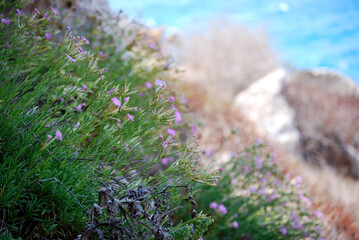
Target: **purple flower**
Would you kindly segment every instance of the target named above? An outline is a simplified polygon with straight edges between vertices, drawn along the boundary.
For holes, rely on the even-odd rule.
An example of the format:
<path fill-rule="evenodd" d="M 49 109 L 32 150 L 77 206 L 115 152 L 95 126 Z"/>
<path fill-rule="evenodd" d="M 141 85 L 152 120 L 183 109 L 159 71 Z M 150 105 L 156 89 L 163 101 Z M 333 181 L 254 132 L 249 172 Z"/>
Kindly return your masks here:
<path fill-rule="evenodd" d="M 170 96 L 169 99 L 172 103 L 173 102 L 175 101 L 175 98 L 172 96 Z"/>
<path fill-rule="evenodd" d="M 227 210 L 225 206 L 222 204 L 221 203 L 218 207 L 218 212 L 222 214 L 227 214 Z"/>
<path fill-rule="evenodd" d="M 85 105 L 86 107 L 86 103 L 84 102 L 85 103 L 81 103 L 78 107 L 77 105 L 76 110 L 80 112 Z"/>
<path fill-rule="evenodd" d="M 98 54 L 100 56 L 104 56 L 104 53 L 101 51 L 99 51 Z"/>
<path fill-rule="evenodd" d="M 163 142 L 162 145 L 163 147 L 167 147 L 168 143 L 167 141 Z"/>
<path fill-rule="evenodd" d="M 265 188 L 263 188 L 259 190 L 259 193 L 264 196 L 267 194 L 266 191 L 268 189 Z"/>
<path fill-rule="evenodd" d="M 191 133 L 194 134 L 196 132 L 197 128 L 194 124 L 191 128 Z"/>
<path fill-rule="evenodd" d="M 209 208 L 214 209 L 216 209 L 218 207 L 218 203 L 216 202 L 211 202 L 209 206 Z"/>
<path fill-rule="evenodd" d="M 178 110 L 177 108 L 175 114 L 176 115 L 174 115 L 176 119 L 175 121 L 177 125 L 178 124 L 182 121 L 182 119 L 181 114 Z"/>
<path fill-rule="evenodd" d="M 268 200 L 266 201 L 270 202 L 276 199 L 276 195 L 275 194 L 271 194 L 268 198 Z"/>
<path fill-rule="evenodd" d="M 45 34 L 45 38 L 49 40 L 50 39 L 51 39 L 52 34 L 48 32 L 46 33 Z M 68 56 L 67 53 L 66 55 Z"/>
<path fill-rule="evenodd" d="M 6 25 L 10 24 L 10 20 L 7 18 L 2 18 L 1 20 L 1 24 L 2 23 Z"/>
<path fill-rule="evenodd" d="M 114 104 L 119 107 L 121 107 L 121 101 L 119 100 L 115 97 L 111 98 L 111 99 L 113 103 Z"/>
<path fill-rule="evenodd" d="M 77 122 L 75 126 L 76 128 L 80 126 L 80 122 Z"/>
<path fill-rule="evenodd" d="M 322 212 L 318 211 L 315 211 L 314 210 L 313 215 L 318 218 L 324 219 L 324 214 Z"/>
<path fill-rule="evenodd" d="M 124 100 L 126 102 L 128 102 L 130 98 L 131 97 L 125 97 Z"/>
<path fill-rule="evenodd" d="M 212 156 L 213 152 L 209 149 L 206 149 L 204 152 L 204 154 L 208 157 Z"/>
<path fill-rule="evenodd" d="M 168 164 L 168 159 L 166 158 L 162 158 L 161 161 L 162 164 L 164 165 Z"/>
<path fill-rule="evenodd" d="M 50 19 L 46 13 L 44 13 L 44 17 L 45 17 L 47 21 L 50 21 Z"/>
<path fill-rule="evenodd" d="M 76 60 L 72 58 L 72 57 L 65 53 L 65 54 L 69 60 L 75 63 L 76 63 Z"/>
<path fill-rule="evenodd" d="M 145 94 L 141 92 L 140 92 L 139 95 L 139 97 L 141 97 Z"/>
<path fill-rule="evenodd" d="M 36 32 L 33 37 L 33 39 L 36 39 L 36 35 L 37 37 Z"/>
<path fill-rule="evenodd" d="M 282 235 L 286 235 L 287 234 L 287 230 L 284 226 L 282 229 L 281 227 L 281 233 Z"/>
<path fill-rule="evenodd" d="M 159 86 L 161 88 L 166 89 L 166 83 L 164 81 L 157 79 L 156 79 L 154 84 L 157 86 Z"/>
<path fill-rule="evenodd" d="M 57 9 L 56 9 L 51 6 L 50 7 L 50 8 L 53 12 L 54 15 L 60 15 L 60 14 Z"/>
<path fill-rule="evenodd" d="M 145 84 L 148 89 L 151 89 L 152 88 L 152 84 L 147 81 L 146 82 Z"/>
<path fill-rule="evenodd" d="M 250 187 L 249 190 L 250 192 L 255 193 L 257 192 L 257 189 L 254 187 Z"/>
<path fill-rule="evenodd" d="M 176 131 L 170 128 L 167 130 L 167 133 L 172 136 L 175 136 L 176 135 Z"/>
<path fill-rule="evenodd" d="M 219 182 L 218 179 L 215 179 L 215 183 L 217 184 Z"/>
<path fill-rule="evenodd" d="M 16 15 L 19 16 L 23 13 L 20 9 L 16 9 L 16 13 L 17 11 Z"/>
<path fill-rule="evenodd" d="M 87 87 L 87 86 L 83 84 L 82 87 L 83 91 L 86 91 Z"/>
<path fill-rule="evenodd" d="M 30 35 L 28 34 L 30 33 L 24 30 L 24 32 L 26 35 Z"/>
<path fill-rule="evenodd" d="M 262 167 L 262 162 L 261 158 L 257 157 L 255 160 L 256 165 L 258 170 L 260 170 Z"/>
<path fill-rule="evenodd" d="M 297 187 L 299 187 L 303 181 L 303 180 L 300 176 L 296 176 L 295 179 L 295 183 Z"/>
<path fill-rule="evenodd" d="M 109 94 L 112 94 L 114 91 L 114 89 L 110 89 Z"/>
<path fill-rule="evenodd" d="M 109 68 L 106 67 L 104 70 L 106 72 L 108 72 Z"/>
<path fill-rule="evenodd" d="M 55 135 L 55 139 L 58 138 L 56 139 L 62 140 L 63 138 L 62 137 L 62 133 L 58 130 L 57 130 Z"/>
<path fill-rule="evenodd" d="M 83 52 L 83 48 L 81 47 L 77 47 L 79 53 L 82 53 Z"/>
<path fill-rule="evenodd" d="M 134 121 L 134 116 L 128 113 L 127 115 L 130 120 L 133 121 Z"/>
<path fill-rule="evenodd" d="M 173 160 L 173 158 L 162 158 L 161 160 L 162 164 L 164 164 L 165 165 Z"/>
<path fill-rule="evenodd" d="M 234 228 L 238 228 L 239 226 L 237 221 L 234 221 L 232 224 L 233 229 Z"/>
<path fill-rule="evenodd" d="M 67 26 L 67 32 L 70 32 L 71 31 L 71 27 L 69 26 Z"/>
<path fill-rule="evenodd" d="M 40 16 L 40 11 L 36 8 L 34 9 L 34 13 L 35 15 L 39 14 Z"/>
<path fill-rule="evenodd" d="M 151 49 L 155 49 L 155 47 L 153 43 L 149 43 L 150 50 Z"/>
<path fill-rule="evenodd" d="M 90 43 L 85 36 L 81 35 L 80 39 L 81 37 L 81 41 L 84 41 L 85 44 L 89 44 Z"/>
<path fill-rule="evenodd" d="M 244 174 L 248 174 L 249 170 L 249 166 L 245 166 L 243 169 Z"/>
<path fill-rule="evenodd" d="M 10 43 L 6 46 L 9 48 L 11 48 L 11 44 Z"/>

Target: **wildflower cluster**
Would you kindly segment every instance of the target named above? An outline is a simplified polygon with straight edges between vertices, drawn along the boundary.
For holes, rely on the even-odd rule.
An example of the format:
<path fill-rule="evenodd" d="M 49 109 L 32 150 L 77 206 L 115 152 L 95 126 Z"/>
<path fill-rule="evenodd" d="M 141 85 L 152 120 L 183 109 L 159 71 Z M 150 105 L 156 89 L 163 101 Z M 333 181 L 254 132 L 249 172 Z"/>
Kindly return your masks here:
<path fill-rule="evenodd" d="M 60 13 L 55 7 L 43 12 L 36 9 L 28 17 L 22 10 L 22 1 L 16 1 L 12 4 L 0 5 L 0 12 L 8 12 L 7 16 L 1 15 L 0 50 L 0 129 L 1 177 L 0 212 L 3 229 L 15 236 L 26 238 L 74 238 L 80 233 L 92 235 L 92 230 L 100 229 L 100 225 L 94 225 L 94 213 L 89 210 L 97 203 L 110 214 L 115 213 L 117 220 L 110 219 L 116 234 L 128 239 L 142 231 L 144 226 L 151 226 L 155 229 L 161 228 L 163 236 L 178 234 L 188 237 L 194 235 L 200 237 L 212 221 L 204 215 L 195 214 L 191 220 L 204 225 L 195 233 L 187 231 L 190 225 L 184 223 L 176 227 L 166 218 L 176 211 L 181 199 L 189 196 L 175 186 L 191 186 L 195 182 L 212 183 L 216 173 L 199 169 L 192 156 L 196 153 L 195 139 L 180 141 L 178 133 L 182 119 L 181 108 L 174 98 L 173 80 L 163 59 L 158 57 L 138 35 L 133 48 L 120 49 L 122 39 L 102 32 L 76 36 L 77 30 L 71 26 L 58 30 L 50 23 L 59 21 Z M 128 201 L 125 208 L 113 200 L 130 198 L 128 194 L 139 189 L 140 186 L 149 191 L 152 198 L 137 204 L 136 234 L 131 232 L 132 224 L 125 218 L 134 216 Z M 152 206 L 154 200 L 162 202 L 164 213 Z M 112 190 L 102 199 L 97 199 L 103 188 Z M 160 189 L 172 189 L 157 197 L 154 186 Z M 146 237 L 158 237 L 157 233 L 148 231 Z M 105 237 L 115 232 L 103 232 Z M 103 219 L 96 219 L 101 226 Z M 103 26 L 101 21 L 97 27 Z"/>
<path fill-rule="evenodd" d="M 247 237 L 253 239 L 324 239 L 323 225 L 324 217 L 322 213 L 318 211 L 311 212 L 311 202 L 304 190 L 301 177 L 297 176 L 292 178 L 288 175 L 283 175 L 278 169 L 276 165 L 276 155 L 265 153 L 265 145 L 259 142 L 248 149 L 238 157 L 234 152 L 232 158 L 224 167 L 222 175 L 218 183 L 223 189 L 204 186 L 198 194 L 198 204 L 200 209 L 206 212 L 210 212 L 214 219 L 215 223 L 208 233 L 202 239 L 216 239 L 223 237 L 230 239 L 238 237 Z"/>

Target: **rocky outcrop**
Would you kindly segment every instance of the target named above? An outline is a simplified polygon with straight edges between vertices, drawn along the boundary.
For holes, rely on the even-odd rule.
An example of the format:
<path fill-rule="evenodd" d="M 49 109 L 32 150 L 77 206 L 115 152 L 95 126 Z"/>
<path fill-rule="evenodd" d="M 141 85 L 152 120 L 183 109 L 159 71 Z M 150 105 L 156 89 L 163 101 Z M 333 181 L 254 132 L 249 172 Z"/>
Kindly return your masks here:
<path fill-rule="evenodd" d="M 358 179 L 359 177 L 359 155 L 358 151 L 359 147 L 359 91 L 357 85 L 351 80 L 331 72 L 304 71 L 295 73 L 290 76 L 287 84 L 284 89 L 284 94 L 289 104 L 296 113 L 295 123 L 301 134 L 301 150 L 306 161 L 319 166 L 325 164 L 332 166 L 344 175 L 348 175 Z"/>
<path fill-rule="evenodd" d="M 233 104 L 233 111 L 240 111 L 247 117 L 249 121 L 254 122 L 259 133 L 265 135 L 271 140 L 280 144 L 286 149 L 292 152 L 299 153 L 299 133 L 295 126 L 294 113 L 281 93 L 285 82 L 286 74 L 285 70 L 280 68 L 268 74 L 255 82 L 246 89 L 238 94 L 235 98 Z"/>
<path fill-rule="evenodd" d="M 338 74 L 325 71 L 303 71 L 292 73 L 288 78 L 284 69 L 277 69 L 255 82 L 234 98 L 233 111 L 241 111 L 248 120 L 254 123 L 259 133 L 265 135 L 271 140 L 282 145 L 285 149 L 302 157 L 308 162 L 318 166 L 329 165 L 333 167 L 343 174 L 359 179 L 359 89 L 353 81 Z"/>

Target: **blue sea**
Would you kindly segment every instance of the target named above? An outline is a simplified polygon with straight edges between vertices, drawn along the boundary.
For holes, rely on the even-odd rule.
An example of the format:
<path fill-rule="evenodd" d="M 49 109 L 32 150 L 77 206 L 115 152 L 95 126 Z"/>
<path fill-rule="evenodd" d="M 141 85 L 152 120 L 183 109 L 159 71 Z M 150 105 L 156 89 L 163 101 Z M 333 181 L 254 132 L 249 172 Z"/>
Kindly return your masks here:
<path fill-rule="evenodd" d="M 284 1 L 264 0 L 164 0 L 109 0 L 111 8 L 116 12 L 121 9 L 131 18 L 138 18 L 147 25 L 156 27 L 165 26 L 170 31 L 176 31 L 183 32 L 192 30 L 195 24 L 198 31 L 204 31 L 209 20 L 213 18 L 225 16 L 229 20 L 247 24 L 251 29 L 266 28 L 273 47 L 284 62 L 287 62 L 299 69 L 309 69 L 321 67 L 332 69 L 350 77 L 359 83 L 359 0 L 290 0 Z"/>

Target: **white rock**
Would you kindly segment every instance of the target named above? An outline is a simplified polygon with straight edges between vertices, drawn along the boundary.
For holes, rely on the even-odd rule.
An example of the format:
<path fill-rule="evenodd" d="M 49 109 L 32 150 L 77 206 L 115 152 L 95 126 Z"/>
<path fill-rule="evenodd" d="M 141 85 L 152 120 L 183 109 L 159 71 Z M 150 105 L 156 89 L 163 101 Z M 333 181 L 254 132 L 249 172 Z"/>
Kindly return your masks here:
<path fill-rule="evenodd" d="M 255 82 L 246 89 L 237 95 L 234 100 L 232 109 L 235 111 L 241 111 L 246 118 L 254 123 L 259 133 L 265 135 L 271 140 L 280 144 L 286 149 L 299 154 L 299 132 L 295 126 L 294 115 L 293 111 L 284 98 L 281 93 L 286 77 L 286 73 L 284 69 L 280 68 L 273 71 Z"/>

